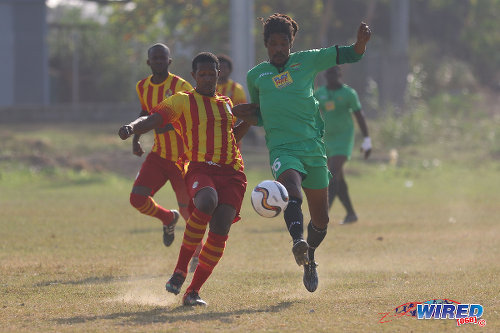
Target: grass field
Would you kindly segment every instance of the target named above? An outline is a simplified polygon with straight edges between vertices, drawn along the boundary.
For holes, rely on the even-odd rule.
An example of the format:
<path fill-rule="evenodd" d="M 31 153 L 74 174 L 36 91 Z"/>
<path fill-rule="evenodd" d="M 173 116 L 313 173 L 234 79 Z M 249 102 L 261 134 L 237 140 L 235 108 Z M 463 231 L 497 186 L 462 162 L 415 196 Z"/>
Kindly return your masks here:
<path fill-rule="evenodd" d="M 79 126 L 62 124 L 57 126 L 0 126 L 0 332 L 63 332 L 125 331 L 200 332 L 405 332 L 500 331 L 500 168 L 498 160 L 451 161 L 436 153 L 440 147 L 401 151 L 398 166 L 389 165 L 386 151 L 375 151 L 372 161 L 366 164 L 356 156 L 347 165 L 350 192 L 360 219 L 358 223 L 347 226 L 337 225 L 344 213 L 338 203 L 334 206 L 329 232 L 317 253 L 320 286 L 315 293 L 308 293 L 302 284 L 302 269 L 295 264 L 291 251 L 291 242 L 281 217 L 273 219 L 260 218 L 252 210 L 248 194 L 244 201 L 241 221 L 233 225 L 224 256 L 200 294 L 210 305 L 205 308 L 186 308 L 181 305 L 181 297 L 166 293 L 164 286 L 175 265 L 184 226 L 179 222 L 174 243 L 169 249 L 162 245 L 160 223 L 135 211 L 127 201 L 133 177 L 141 161 L 130 154 L 130 142 L 123 143 L 116 136 L 117 125 Z M 430 299 L 451 299 L 461 303 L 477 303 L 484 306 L 485 327 L 467 323 L 459 328 L 454 320 L 418 320 L 407 315 L 382 324 L 381 318 L 401 304 Z M 266 155 L 250 149 L 245 156 L 247 163 L 248 190 L 270 175 L 265 165 Z M 172 208 L 175 201 L 168 185 L 155 196 L 159 203 Z"/>

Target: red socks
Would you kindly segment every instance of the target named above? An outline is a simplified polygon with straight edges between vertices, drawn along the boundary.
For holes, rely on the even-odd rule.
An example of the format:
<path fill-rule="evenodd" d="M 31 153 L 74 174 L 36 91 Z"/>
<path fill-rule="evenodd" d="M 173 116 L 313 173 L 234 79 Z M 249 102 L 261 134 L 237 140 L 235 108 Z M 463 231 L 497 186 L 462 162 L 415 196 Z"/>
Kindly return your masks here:
<path fill-rule="evenodd" d="M 220 235 L 210 232 L 209 231 L 208 237 L 203 247 L 199 256 L 199 264 L 195 272 L 191 283 L 189 287 L 187 288 L 186 293 L 188 293 L 193 290 L 198 291 L 206 281 L 219 261 L 223 254 L 228 235 Z"/>
<path fill-rule="evenodd" d="M 147 196 L 141 195 L 134 193 L 130 193 L 130 201 L 131 205 L 137 209 L 140 213 L 160 219 L 165 226 L 171 223 L 174 217 L 174 215 L 171 211 L 164 208 L 156 203 L 151 196 Z"/>
<path fill-rule="evenodd" d="M 182 272 L 184 275 L 187 274 L 187 268 L 190 260 L 198 245 L 202 240 L 204 236 L 206 229 L 207 225 L 211 218 L 211 216 L 202 212 L 195 208 L 186 223 L 186 228 L 184 233 L 183 240 L 180 251 L 177 264 L 174 271 L 178 272 Z"/>

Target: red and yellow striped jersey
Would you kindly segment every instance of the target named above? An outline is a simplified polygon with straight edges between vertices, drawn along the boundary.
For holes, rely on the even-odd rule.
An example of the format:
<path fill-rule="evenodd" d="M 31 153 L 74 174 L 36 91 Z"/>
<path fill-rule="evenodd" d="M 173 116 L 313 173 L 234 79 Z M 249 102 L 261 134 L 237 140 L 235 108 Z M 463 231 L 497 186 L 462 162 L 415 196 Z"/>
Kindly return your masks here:
<path fill-rule="evenodd" d="M 142 110 L 147 111 L 149 114 L 153 108 L 166 98 L 178 92 L 192 89 L 190 83 L 175 75 L 170 73 L 166 80 L 158 84 L 151 83 L 151 75 L 137 83 L 136 90 L 141 104 Z M 168 160 L 175 161 L 183 154 L 184 149 L 182 139 L 169 123 L 163 128 L 155 130 L 154 144 L 151 151 L 157 154 L 161 157 Z"/>
<path fill-rule="evenodd" d="M 232 101 L 227 97 L 216 94 L 212 97 L 200 95 L 194 90 L 178 93 L 165 100 L 155 107 L 151 112 L 160 114 L 163 118 L 165 124 L 172 123 L 183 139 L 186 146 L 185 159 L 189 161 L 206 162 L 211 162 L 223 165 L 230 165 L 236 170 L 243 171 L 243 161 L 233 133 L 233 128 L 236 118 L 232 113 Z"/>
<path fill-rule="evenodd" d="M 230 79 L 226 83 L 222 84 L 217 84 L 217 92 L 221 95 L 228 96 L 231 100 L 234 106 L 235 105 L 247 103 L 246 95 L 244 89 L 242 85 Z"/>

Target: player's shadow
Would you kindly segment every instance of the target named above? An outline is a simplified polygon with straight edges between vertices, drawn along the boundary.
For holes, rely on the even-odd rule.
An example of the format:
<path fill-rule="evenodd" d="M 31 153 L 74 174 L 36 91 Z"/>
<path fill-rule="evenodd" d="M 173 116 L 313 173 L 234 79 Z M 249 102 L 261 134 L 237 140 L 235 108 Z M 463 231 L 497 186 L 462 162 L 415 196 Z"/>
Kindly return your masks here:
<path fill-rule="evenodd" d="M 68 281 L 60 280 L 52 280 L 39 282 L 34 284 L 35 287 L 44 287 L 56 285 L 89 285 L 104 284 L 118 282 L 124 282 L 139 281 L 143 280 L 159 278 L 163 277 L 163 275 L 145 275 L 133 277 L 127 276 L 108 276 L 94 277 L 88 277 L 84 279 L 76 280 L 66 280 Z"/>
<path fill-rule="evenodd" d="M 248 233 L 257 234 L 262 234 L 279 233 L 283 233 L 283 228 L 281 225 L 276 227 L 271 228 L 267 228 L 264 230 L 256 228 L 248 230 Z"/>
<path fill-rule="evenodd" d="M 153 233 L 157 233 L 159 229 L 160 230 L 161 230 L 161 226 L 157 227 L 159 228 L 150 227 L 140 228 L 136 228 L 129 230 L 129 233 L 132 234 L 136 234 Z M 182 226 L 177 225 L 175 228 L 175 230 L 184 230 L 184 227 Z"/>
<path fill-rule="evenodd" d="M 180 306 L 169 310 L 164 307 L 155 307 L 154 309 L 146 311 L 138 311 L 134 312 L 130 311 L 113 313 L 105 315 L 87 316 L 77 316 L 66 318 L 54 319 L 59 325 L 73 325 L 88 322 L 103 320 L 111 320 L 120 319 L 126 323 L 138 325 L 156 323 L 173 323 L 181 321 L 190 321 L 194 322 L 219 320 L 220 322 L 231 323 L 241 315 L 245 315 L 259 313 L 276 313 L 289 308 L 295 302 L 289 301 L 285 301 L 277 304 L 261 308 L 249 309 L 245 309 L 223 312 L 210 312 L 208 307 L 206 312 L 197 312 L 193 313 L 194 308 L 190 307 Z"/>

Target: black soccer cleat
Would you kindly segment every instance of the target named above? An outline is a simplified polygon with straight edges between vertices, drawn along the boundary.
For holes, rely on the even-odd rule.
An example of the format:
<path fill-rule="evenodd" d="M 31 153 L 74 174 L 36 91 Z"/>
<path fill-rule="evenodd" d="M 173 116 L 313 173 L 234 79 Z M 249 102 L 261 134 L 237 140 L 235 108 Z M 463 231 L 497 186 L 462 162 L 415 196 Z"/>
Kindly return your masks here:
<path fill-rule="evenodd" d="M 316 262 L 312 261 L 305 265 L 304 264 L 304 269 L 303 282 L 305 287 L 309 292 L 313 292 L 317 289 L 318 285 L 318 276 L 316 268 L 317 266 Z"/>
<path fill-rule="evenodd" d="M 166 247 L 168 247 L 173 243 L 175 236 L 175 227 L 177 223 L 180 216 L 180 213 L 176 210 L 171 210 L 174 216 L 174 217 L 171 223 L 167 225 L 163 225 L 163 242 Z"/>
<path fill-rule="evenodd" d="M 304 239 L 300 239 L 298 240 L 294 240 L 294 244 L 292 248 L 292 252 L 294 256 L 296 261 L 299 266 L 307 264 L 309 260 L 308 257 L 308 249 L 309 247 L 307 243 Z"/>
<path fill-rule="evenodd" d="M 174 272 L 170 279 L 167 282 L 165 287 L 167 291 L 176 295 L 178 295 L 183 284 L 185 280 L 185 276 L 178 272 Z"/>
<path fill-rule="evenodd" d="M 205 306 L 208 304 L 204 301 L 203 301 L 197 292 L 193 290 L 188 293 L 185 294 L 183 298 L 183 305 L 186 306 Z"/>

